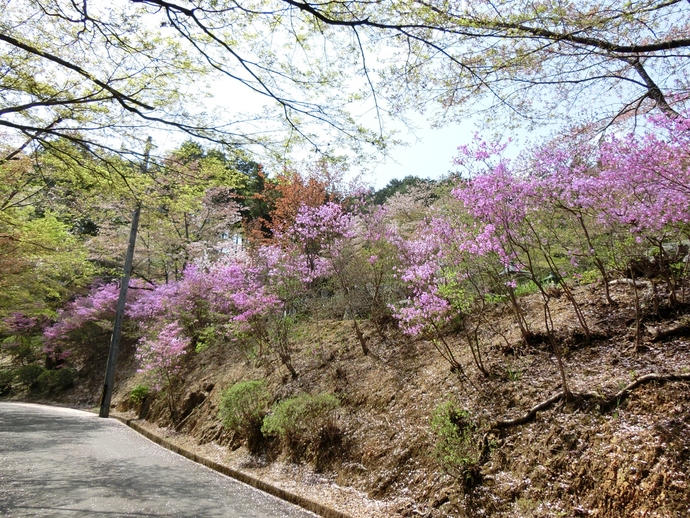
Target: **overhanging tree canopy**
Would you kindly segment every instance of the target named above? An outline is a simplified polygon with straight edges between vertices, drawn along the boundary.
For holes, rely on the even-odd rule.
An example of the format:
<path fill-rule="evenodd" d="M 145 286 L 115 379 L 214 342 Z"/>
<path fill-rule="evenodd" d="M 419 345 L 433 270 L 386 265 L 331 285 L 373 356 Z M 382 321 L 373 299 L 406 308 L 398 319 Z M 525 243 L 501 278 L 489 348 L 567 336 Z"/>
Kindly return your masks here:
<path fill-rule="evenodd" d="M 657 109 L 672 117 L 678 115 L 675 106 L 686 106 L 690 91 L 690 3 L 686 0 L 580 0 L 568 2 L 556 0 L 432 0 L 371 2 L 355 0 L 324 2 L 296 0 L 284 1 L 312 15 L 322 24 L 348 27 L 355 33 L 365 31 L 392 44 L 398 49 L 382 77 L 393 99 L 401 109 L 437 101 L 448 118 L 461 119 L 479 106 L 495 121 L 498 112 L 516 119 L 543 121 L 557 118 L 608 124 L 620 118 Z"/>
<path fill-rule="evenodd" d="M 172 129 L 219 143 L 231 145 L 293 143 L 301 141 L 318 148 L 348 144 L 382 146 L 381 131 L 370 132 L 348 114 L 348 104 L 361 98 L 361 92 L 349 82 L 351 66 L 347 57 L 338 58 L 334 48 L 310 23 L 310 16 L 299 19 L 286 15 L 283 8 L 258 11 L 227 2 L 208 2 L 176 4 L 161 2 L 123 1 L 114 3 L 56 0 L 0 0 L 0 127 L 5 129 L 4 139 L 14 146 L 9 159 L 33 141 L 49 147 L 56 137 L 69 140 L 97 154 L 99 149 L 119 151 L 123 141 L 129 149 L 144 149 L 130 141 L 143 139 L 157 129 Z M 226 114 L 206 108 L 201 102 L 220 76 L 244 88 L 230 93 L 214 91 L 215 97 L 224 97 Z M 252 94 L 281 109 L 259 114 L 237 115 L 245 109 Z"/>
<path fill-rule="evenodd" d="M 461 120 L 470 112 L 483 111 L 494 121 L 500 117 L 540 122 L 552 119 L 607 123 L 656 108 L 673 116 L 689 97 L 690 2 L 679 0 L 580 0 L 566 3 L 559 0 L 428 0 L 396 2 L 272 0 L 214 1 L 123 0 L 112 3 L 58 0 L 0 0 L 0 124 L 16 149 L 37 140 L 47 145 L 53 137 L 67 138 L 96 152 L 96 145 L 116 150 L 124 140 L 146 137 L 154 128 L 171 128 L 227 144 L 306 142 L 321 150 L 365 143 L 383 147 L 381 119 L 370 132 L 350 114 L 367 100 L 377 113 L 439 105 L 438 119 Z M 225 104 L 243 107 L 256 95 L 279 108 L 263 115 L 234 116 L 230 122 L 221 112 L 205 113 L 200 102 L 204 83 L 221 77 L 232 80 L 247 94 L 233 92 Z"/>

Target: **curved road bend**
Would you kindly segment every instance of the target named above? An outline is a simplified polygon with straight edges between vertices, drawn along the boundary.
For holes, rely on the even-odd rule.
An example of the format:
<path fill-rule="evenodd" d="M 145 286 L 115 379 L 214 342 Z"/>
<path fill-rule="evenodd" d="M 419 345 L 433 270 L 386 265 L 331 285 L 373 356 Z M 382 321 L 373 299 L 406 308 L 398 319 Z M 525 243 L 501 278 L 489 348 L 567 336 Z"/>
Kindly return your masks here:
<path fill-rule="evenodd" d="M 114 419 L 101 419 L 94 414 L 69 409 L 17 403 L 0 403 L 0 516 L 21 518 L 41 516 L 60 517 L 154 517 L 311 518 L 315 515 L 190 461 L 149 441 Z"/>

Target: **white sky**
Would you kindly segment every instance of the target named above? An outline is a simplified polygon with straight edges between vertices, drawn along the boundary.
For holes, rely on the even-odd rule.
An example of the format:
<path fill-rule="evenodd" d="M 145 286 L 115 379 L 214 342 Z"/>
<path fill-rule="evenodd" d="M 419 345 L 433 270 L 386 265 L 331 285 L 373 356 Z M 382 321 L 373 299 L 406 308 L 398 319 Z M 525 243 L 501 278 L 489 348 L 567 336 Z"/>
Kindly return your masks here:
<path fill-rule="evenodd" d="M 371 173 L 364 175 L 365 180 L 377 189 L 383 188 L 392 178 L 401 179 L 409 175 L 425 178 L 437 179 L 454 169 L 452 161 L 456 154 L 458 145 L 465 144 L 469 142 L 473 134 L 473 127 L 470 123 L 466 126 L 453 125 L 439 129 L 431 129 L 427 122 L 425 127 L 416 130 L 415 135 L 401 134 L 402 139 L 410 142 L 410 146 L 404 147 L 400 146 L 392 150 L 391 157 L 386 159 L 383 164 L 373 164 Z"/>
<path fill-rule="evenodd" d="M 361 173 L 362 180 L 376 189 L 384 187 L 394 178 L 401 179 L 408 176 L 437 179 L 455 170 L 452 162 L 457 153 L 457 146 L 470 143 L 477 129 L 476 121 L 471 118 L 461 124 L 457 123 L 438 128 L 432 128 L 428 116 L 415 113 L 404 115 L 414 128 L 410 129 L 399 122 L 388 120 L 383 120 L 387 130 L 395 129 L 398 133 L 394 137 L 408 144 L 391 148 L 387 158 L 352 167 L 351 171 L 352 177 Z M 258 113 L 266 106 L 271 106 L 264 97 L 249 91 L 246 87 L 222 76 L 211 81 L 209 92 L 214 96 L 209 99 L 198 98 L 203 108 L 231 120 L 240 105 L 243 112 Z M 157 146 L 168 149 L 180 144 L 185 137 L 168 132 L 164 132 L 153 138 Z M 504 134 L 503 138 L 510 136 L 525 143 L 521 135 Z M 480 131 L 480 135 L 487 139 L 494 137 L 490 132 Z M 368 123 L 369 127 L 376 128 L 376 121 L 372 118 Z M 367 110 L 360 106 L 357 110 L 366 114 Z M 190 85 L 190 95 L 196 89 L 194 85 Z M 269 165 L 267 172 L 271 174 L 274 167 Z M 254 156 L 259 161 L 263 161 L 262 157 Z"/>
<path fill-rule="evenodd" d="M 506 156 L 514 158 L 530 140 L 537 140 L 549 134 L 554 128 L 546 126 L 534 131 L 528 131 L 523 129 L 509 130 L 502 129 L 495 134 L 488 130 L 479 130 L 472 118 L 463 124 L 453 124 L 440 128 L 431 128 L 431 124 L 421 116 L 415 116 L 413 120 L 417 128 L 414 134 L 401 131 L 399 138 L 410 143 L 407 147 L 400 146 L 391 150 L 390 157 L 382 164 L 371 164 L 370 172 L 364 175 L 364 179 L 376 189 L 382 188 L 393 178 L 401 179 L 409 175 L 425 178 L 437 179 L 459 169 L 451 164 L 457 153 L 458 146 L 470 143 L 477 132 L 482 139 L 506 141 L 510 138 L 511 142 L 506 151 Z"/>

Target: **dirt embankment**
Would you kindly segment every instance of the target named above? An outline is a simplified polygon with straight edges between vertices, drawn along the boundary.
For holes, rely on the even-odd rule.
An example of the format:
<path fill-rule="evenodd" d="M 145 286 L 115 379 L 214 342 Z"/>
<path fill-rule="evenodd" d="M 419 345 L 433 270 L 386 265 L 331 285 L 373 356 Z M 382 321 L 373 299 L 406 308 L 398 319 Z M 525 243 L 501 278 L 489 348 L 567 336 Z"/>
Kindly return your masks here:
<path fill-rule="evenodd" d="M 690 517 L 690 338 L 687 331 L 689 306 L 657 309 L 643 297 L 645 316 L 642 346 L 634 345 L 635 313 L 630 288 L 624 285 L 611 287 L 615 304 L 605 305 L 596 291 L 582 286 L 577 294 L 591 331 L 591 343 L 585 343 L 567 299 L 554 300 L 551 307 L 572 399 L 562 398 L 561 378 L 552 345 L 539 340 L 543 311 L 537 294 L 519 299 L 536 339 L 525 345 L 509 308 L 497 305 L 479 328 L 479 343 L 488 375 L 482 375 L 475 366 L 464 334 L 452 332 L 446 337 L 467 375 L 451 372 L 449 365 L 427 340 L 411 341 L 390 329 L 385 339 L 365 326 L 372 354 L 364 356 L 350 324 L 341 321 L 321 322 L 318 331 L 306 327 L 302 340 L 293 344 L 293 363 L 299 376 L 294 380 L 275 358 L 258 360 L 235 348 L 210 349 L 195 355 L 188 366 L 179 406 L 183 419 L 172 428 L 163 398 L 146 402 L 143 409 L 128 404 L 129 392 L 139 381 L 132 369 L 122 368 L 115 400 L 121 413 L 132 417 L 137 410 L 146 415 L 148 426 L 187 448 L 356 517 L 441 516 L 549 517 L 553 516 L 642 517 Z M 268 441 L 261 455 L 250 455 L 237 436 L 223 428 L 217 415 L 221 392 L 235 382 L 264 378 L 275 401 L 301 393 L 333 392 L 343 403 L 337 420 L 342 439 L 318 462 L 291 463 L 276 441 Z M 466 454 L 477 461 L 471 470 L 460 471 L 439 460 L 431 418 L 439 404 L 450 401 L 464 410 L 471 425 Z"/>

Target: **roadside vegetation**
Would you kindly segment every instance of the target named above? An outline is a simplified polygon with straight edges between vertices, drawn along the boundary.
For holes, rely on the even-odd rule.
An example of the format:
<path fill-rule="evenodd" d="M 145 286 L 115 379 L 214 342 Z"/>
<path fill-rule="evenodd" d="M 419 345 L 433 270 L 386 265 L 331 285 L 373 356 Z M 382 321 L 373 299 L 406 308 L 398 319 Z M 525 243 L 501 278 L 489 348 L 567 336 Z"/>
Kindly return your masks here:
<path fill-rule="evenodd" d="M 302 468 L 383 501 L 384 516 L 606 516 L 690 516 L 690 57 L 690 3 L 679 0 L 510 0 L 413 3 L 402 11 L 398 2 L 191 1 L 179 4 L 154 0 L 102 2 L 51 0 L 0 0 L 0 398 L 63 402 L 90 408 L 99 401 L 132 220 L 140 222 L 129 283 L 113 406 L 189 439 L 199 448 L 211 445 L 244 470 L 281 464 Z M 410 112 L 427 114 L 432 124 L 477 120 L 484 129 L 456 151 L 452 171 L 437 180 L 439 171 L 422 171 L 375 190 L 350 170 L 368 171 L 397 145 L 388 116 L 404 123 Z M 552 131 L 514 148 L 498 136 L 521 128 Z"/>
<path fill-rule="evenodd" d="M 453 389 L 432 391 L 436 402 L 414 421 L 429 441 L 428 448 L 417 441 L 408 456 L 420 455 L 427 469 L 453 480 L 460 498 L 437 504 L 461 512 L 475 496 L 485 506 L 496 476 L 491 470 L 521 428 L 538 420 L 553 425 L 565 416 L 619 417 L 631 400 L 651 387 L 690 383 L 687 343 L 689 306 L 690 140 L 686 119 L 657 118 L 650 133 L 605 139 L 601 144 L 550 142 L 513 161 L 503 157 L 503 145 L 479 140 L 459 150 L 456 162 L 464 173 L 436 182 L 408 181 L 383 195 L 363 188 L 345 189 L 323 170 L 308 176 L 292 171 L 268 180 L 259 166 L 241 173 L 226 156 L 187 143 L 170 158 L 175 171 L 205 171 L 206 159 L 223 168 L 202 179 L 196 192 L 167 190 L 165 211 L 152 211 L 137 252 L 139 258 L 129 292 L 122 363 L 137 382 L 123 398 L 125 407 L 182 431 L 196 424 L 229 357 L 249 367 L 229 384 L 226 380 L 205 419 L 223 425 L 215 435 L 258 456 L 308 463 L 321 471 L 365 463 L 368 440 L 367 412 L 385 412 L 394 399 L 375 402 L 352 387 L 361 382 L 376 393 L 392 374 L 399 393 L 410 390 L 400 369 L 413 368 L 416 349 L 441 378 L 423 380 Z M 99 247 L 102 242 L 115 242 L 119 229 L 89 213 L 94 230 L 68 246 L 79 246 L 93 274 L 60 295 L 4 306 L 0 389 L 6 397 L 58 397 L 81 390 L 86 404 L 95 404 L 119 288 Z M 667 440 L 680 441 L 673 462 L 687 463 L 687 422 L 680 420 Z M 382 377 L 378 382 L 356 378 L 363 361 Z M 621 377 L 615 366 L 631 362 L 646 365 Z M 514 496 L 494 511 L 509 512 L 524 497 Z M 262 179 L 260 192 L 241 192 L 253 177 Z M 399 472 L 377 490 L 386 495 L 403 473 Z M 105 206 L 114 203 L 99 191 L 91 194 Z M 231 179 L 236 187 L 216 186 L 216 178 Z M 681 415 L 688 415 L 687 398 L 678 398 Z M 58 197 L 59 209 L 67 211 L 66 199 Z M 191 388 L 213 377 L 204 390 Z M 28 268 L 38 256 L 24 256 Z M 575 505 L 559 502 L 567 514 Z M 30 275 L 18 268 L 9 275 Z M 60 268 L 48 272 L 60 279 Z"/>

